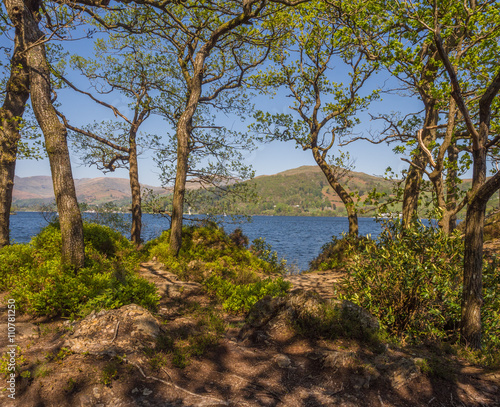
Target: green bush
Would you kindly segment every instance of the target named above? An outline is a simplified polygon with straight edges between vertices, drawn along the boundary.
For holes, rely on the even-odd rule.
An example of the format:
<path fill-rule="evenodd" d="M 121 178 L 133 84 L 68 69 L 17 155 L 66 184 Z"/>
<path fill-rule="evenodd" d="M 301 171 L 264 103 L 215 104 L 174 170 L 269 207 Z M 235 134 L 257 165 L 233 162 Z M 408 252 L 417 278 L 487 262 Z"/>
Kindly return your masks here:
<path fill-rule="evenodd" d="M 445 338 L 455 334 L 460 318 L 460 301 L 463 243 L 458 237 L 448 237 L 435 228 L 425 226 L 420 223 L 416 224 L 410 229 L 403 231 L 400 222 L 386 224 L 386 228 L 379 237 L 378 242 L 373 241 L 365 246 L 364 252 L 352 253 L 353 263 L 342 285 L 343 297 L 365 308 L 378 318 L 388 333 L 416 341 L 426 338 Z"/>
<path fill-rule="evenodd" d="M 269 264 L 271 268 L 272 272 L 282 274 L 286 272 L 286 266 L 287 262 L 283 259 L 279 259 L 276 251 L 273 251 L 271 245 L 266 242 L 264 238 L 258 238 L 252 241 L 251 249 L 255 254 L 259 258 Z"/>
<path fill-rule="evenodd" d="M 170 254 L 169 245 L 170 231 L 166 231 L 159 237 L 147 243 L 144 248 L 150 257 L 155 257 L 160 261 L 165 264 L 166 268 L 178 275 L 182 279 L 202 282 L 212 274 L 221 275 L 236 284 L 254 283 L 260 280 L 259 274 L 270 275 L 281 271 L 277 263 L 258 255 L 244 246 L 239 242 L 245 238 L 239 235 L 237 242 L 233 237 L 227 235 L 223 229 L 211 224 L 202 227 L 190 226 L 183 228 L 182 246 L 177 257 Z"/>
<path fill-rule="evenodd" d="M 352 253 L 352 248 L 355 247 L 357 251 L 365 249 L 363 248 L 372 240 L 367 237 L 362 237 L 346 235 L 343 235 L 342 238 L 332 237 L 332 241 L 326 243 L 322 247 L 318 256 L 309 263 L 309 270 L 313 271 L 318 270 L 322 271 L 346 267 L 348 260 L 348 253 Z"/>
<path fill-rule="evenodd" d="M 214 275 L 206 280 L 204 284 L 208 292 L 214 294 L 220 299 L 225 310 L 235 312 L 248 312 L 255 303 L 267 295 L 274 297 L 279 296 L 284 296 L 289 290 L 292 284 L 280 278 L 274 279 L 269 278 L 250 284 L 237 285 L 217 275 Z"/>
<path fill-rule="evenodd" d="M 414 343 L 439 340 L 455 341 L 459 340 L 459 326 L 461 315 L 462 276 L 463 272 L 463 241 L 459 235 L 447 236 L 437 229 L 418 223 L 413 224 L 411 228 L 403 231 L 400 222 L 392 222 L 387 224 L 377 241 L 369 242 L 361 253 L 351 246 L 352 263 L 348 271 L 348 275 L 342 282 L 339 288 L 340 296 L 357 304 L 368 310 L 377 317 L 385 330 L 390 334 Z M 500 305 L 500 278 L 496 265 L 484 266 L 484 303 L 482 311 L 484 346 L 491 354 L 500 352 L 500 342 L 497 335 L 500 330 L 500 321 L 498 312 Z"/>
<path fill-rule="evenodd" d="M 0 249 L 0 284 L 2 289 L 10 291 L 20 311 L 36 315 L 60 315 L 65 316 L 84 315 L 93 309 L 114 308 L 133 302 L 152 310 L 156 309 L 159 299 L 154 285 L 139 277 L 135 272 L 140 259 L 132 244 L 120 234 L 108 227 L 92 224 L 84 223 L 85 255 L 85 266 L 76 272 L 71 268 L 65 267 L 61 261 L 61 235 L 58 225 L 54 223 L 46 227 L 28 244 L 18 244 Z"/>

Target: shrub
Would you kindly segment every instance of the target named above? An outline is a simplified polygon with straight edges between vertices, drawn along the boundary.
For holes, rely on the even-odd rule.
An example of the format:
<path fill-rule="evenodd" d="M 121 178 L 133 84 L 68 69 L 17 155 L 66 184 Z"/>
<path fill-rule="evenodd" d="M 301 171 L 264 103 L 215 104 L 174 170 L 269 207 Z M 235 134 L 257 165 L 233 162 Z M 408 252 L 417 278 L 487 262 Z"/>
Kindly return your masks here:
<path fill-rule="evenodd" d="M 152 310 L 156 309 L 159 299 L 154 285 L 139 277 L 134 270 L 138 266 L 139 256 L 131 243 L 117 232 L 107 227 L 93 224 L 84 223 L 85 252 L 86 256 L 85 266 L 76 272 L 71 268 L 65 267 L 61 261 L 61 234 L 57 224 L 52 223 L 41 231 L 29 244 L 9 246 L 0 250 L 0 283 L 3 289 L 9 290 L 20 311 L 36 315 L 60 315 L 65 316 L 84 315 L 93 309 L 114 308 L 133 302 Z"/>
<path fill-rule="evenodd" d="M 325 244 L 322 247 L 319 255 L 309 263 L 309 270 L 317 270 L 324 271 L 346 266 L 348 261 L 347 253 L 352 253 L 352 249 L 354 246 L 357 250 L 361 250 L 372 240 L 366 237 L 355 237 L 347 235 L 343 235 L 342 238 L 332 237 L 332 241 Z"/>
<path fill-rule="evenodd" d="M 342 282 L 343 297 L 365 308 L 378 318 L 386 330 L 391 334 L 409 339 L 420 340 L 424 338 L 447 338 L 455 334 L 460 318 L 460 299 L 463 244 L 460 238 L 446 236 L 439 230 L 417 223 L 410 229 L 403 232 L 400 222 L 386 224 L 386 228 L 379 237 L 378 242 L 373 241 L 367 244 L 361 253 L 352 253 L 353 262 L 348 273 L 348 277 Z"/>
<path fill-rule="evenodd" d="M 459 235 L 447 236 L 437 229 L 418 223 L 413 224 L 411 228 L 404 230 L 399 222 L 387 223 L 377 241 L 368 242 L 362 252 L 356 252 L 354 247 L 349 248 L 353 262 L 339 289 L 341 298 L 349 300 L 368 310 L 379 319 L 382 326 L 390 334 L 412 342 L 418 342 L 440 340 L 456 341 L 459 337 L 458 331 L 461 315 L 462 278 L 463 272 L 463 242 Z M 484 296 L 484 304 L 482 309 L 483 337 L 484 347 L 491 356 L 500 352 L 500 342 L 497 335 L 500 330 L 500 321 L 498 311 L 500 307 L 500 277 L 495 264 L 485 265 L 483 290 Z"/>
<path fill-rule="evenodd" d="M 204 282 L 205 286 L 209 292 L 215 295 L 220 299 L 225 310 L 235 312 L 248 312 L 255 303 L 266 296 L 276 297 L 277 296 L 284 296 L 289 290 L 292 284 L 280 278 L 274 279 L 269 278 L 250 284 L 237 285 L 217 275 L 213 275 Z"/>
<path fill-rule="evenodd" d="M 236 228 L 229 236 L 232 242 L 236 244 L 236 246 L 243 247 L 249 246 L 248 245 L 249 241 L 248 237 L 244 235 L 242 229 L 240 228 Z"/>
<path fill-rule="evenodd" d="M 144 248 L 150 256 L 154 256 L 170 270 L 183 279 L 202 282 L 212 274 L 220 275 L 238 284 L 253 283 L 260 279 L 259 274 L 269 275 L 280 271 L 276 261 L 266 253 L 263 257 L 249 250 L 241 244 L 243 237 L 239 236 L 236 242 L 220 228 L 213 224 L 199 227 L 193 226 L 183 227 L 183 234 L 182 245 L 177 257 L 170 255 L 169 246 L 170 231 L 166 231 L 158 238 L 147 243 Z"/>
<path fill-rule="evenodd" d="M 266 242 L 264 238 L 260 238 L 253 240 L 251 249 L 256 255 L 256 256 L 270 265 L 272 272 L 282 274 L 286 272 L 286 266 L 287 262 L 283 259 L 279 259 L 276 251 L 272 251 L 271 245 Z"/>

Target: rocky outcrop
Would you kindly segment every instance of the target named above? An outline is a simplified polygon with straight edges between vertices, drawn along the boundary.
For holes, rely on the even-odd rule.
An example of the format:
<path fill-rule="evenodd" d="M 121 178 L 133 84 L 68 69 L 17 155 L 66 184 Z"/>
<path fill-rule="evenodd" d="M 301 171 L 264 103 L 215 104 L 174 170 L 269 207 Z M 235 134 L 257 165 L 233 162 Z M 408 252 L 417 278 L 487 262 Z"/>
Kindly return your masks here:
<path fill-rule="evenodd" d="M 132 351 L 140 351 L 146 347 L 155 348 L 157 338 L 160 334 L 162 329 L 160 323 L 149 311 L 135 304 L 130 304 L 114 310 L 94 312 L 78 322 L 69 324 L 72 330 L 62 345 L 75 353 L 80 353 L 111 356 L 128 354 Z"/>
<path fill-rule="evenodd" d="M 380 327 L 378 320 L 367 311 L 351 302 L 347 301 L 326 300 L 314 291 L 294 290 L 285 297 L 278 298 L 265 297 L 256 303 L 247 316 L 246 323 L 239 332 L 238 339 L 243 340 L 249 339 L 254 342 L 265 341 L 265 337 L 272 336 L 272 332 L 276 326 L 291 325 L 295 324 L 310 325 L 318 324 L 325 328 L 324 324 L 326 314 L 338 316 L 339 324 L 334 324 L 338 327 L 347 321 L 350 326 L 356 326 L 360 330 L 368 333 L 377 331 Z M 336 332 L 332 337 L 342 336 L 342 332 Z M 311 332 L 312 336 L 318 332 Z"/>

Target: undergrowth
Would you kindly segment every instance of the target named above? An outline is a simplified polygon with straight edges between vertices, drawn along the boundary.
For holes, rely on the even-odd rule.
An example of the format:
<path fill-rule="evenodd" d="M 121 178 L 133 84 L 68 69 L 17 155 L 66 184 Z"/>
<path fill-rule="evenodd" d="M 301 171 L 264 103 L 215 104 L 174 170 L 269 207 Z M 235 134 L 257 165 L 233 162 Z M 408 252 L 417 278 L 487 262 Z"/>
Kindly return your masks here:
<path fill-rule="evenodd" d="M 139 277 L 135 271 L 141 259 L 139 254 L 131 243 L 118 232 L 108 227 L 84 222 L 85 256 L 85 266 L 77 271 L 62 264 L 61 255 L 61 235 L 58 223 L 51 223 L 27 244 L 17 244 L 5 247 L 0 250 L 0 289 L 9 291 L 19 310 L 34 315 L 58 315 L 69 317 L 86 315 L 93 309 L 116 308 L 133 302 L 154 311 L 157 307 L 159 298 L 154 285 Z"/>
<path fill-rule="evenodd" d="M 331 241 L 323 245 L 318 256 L 309 263 L 309 270 L 313 271 L 317 270 L 322 271 L 346 267 L 349 261 L 348 248 L 355 249 L 359 251 L 363 250 L 366 245 L 372 240 L 367 237 L 363 237 L 344 235 L 340 238 L 333 236 Z"/>
<path fill-rule="evenodd" d="M 399 222 L 389 222 L 376 241 L 367 242 L 361 252 L 357 246 L 349 246 L 345 254 L 351 259 L 347 277 L 341 283 L 338 290 L 340 297 L 351 301 L 361 306 L 378 318 L 384 330 L 405 343 L 415 344 L 443 342 L 453 344 L 459 343 L 459 327 L 461 316 L 463 257 L 464 250 L 463 241 L 459 235 L 447 236 L 437 229 L 418 223 L 413 224 L 411 228 L 404 230 Z M 500 360 L 500 320 L 499 316 L 500 302 L 500 274 L 496 265 L 485 263 L 483 270 L 483 293 L 484 303 L 482 309 L 483 339 L 483 362 L 487 364 L 498 364 Z"/>
<path fill-rule="evenodd" d="M 164 264 L 168 270 L 178 275 L 181 279 L 195 281 L 203 284 L 209 294 L 213 295 L 220 300 L 226 310 L 233 312 L 247 312 L 255 302 L 267 295 L 276 296 L 285 294 L 291 286 L 279 277 L 285 270 L 285 262 L 278 259 L 277 255 L 263 239 L 256 239 L 250 249 L 246 247 L 248 240 L 239 232 L 234 232 L 228 236 L 223 229 L 209 223 L 202 226 L 190 226 L 183 228 L 182 246 L 177 257 L 173 256 L 169 251 L 170 230 L 165 232 L 160 236 L 144 246 L 150 257 L 155 257 Z M 274 276 L 279 278 L 270 278 Z"/>

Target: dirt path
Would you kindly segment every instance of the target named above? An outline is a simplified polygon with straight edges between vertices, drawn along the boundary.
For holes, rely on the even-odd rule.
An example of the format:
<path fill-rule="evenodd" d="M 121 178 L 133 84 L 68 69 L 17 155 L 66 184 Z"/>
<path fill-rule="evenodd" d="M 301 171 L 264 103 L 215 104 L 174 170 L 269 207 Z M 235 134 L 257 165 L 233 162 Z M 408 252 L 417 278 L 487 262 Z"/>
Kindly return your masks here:
<path fill-rule="evenodd" d="M 335 297 L 335 286 L 346 274 L 342 272 L 330 271 L 320 271 L 311 273 L 291 275 L 286 276 L 285 279 L 293 284 L 293 289 L 314 290 L 324 298 L 329 299 Z"/>

